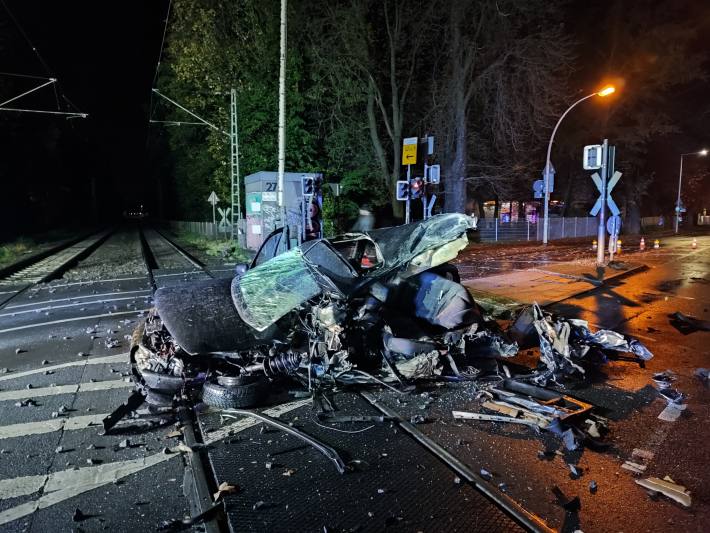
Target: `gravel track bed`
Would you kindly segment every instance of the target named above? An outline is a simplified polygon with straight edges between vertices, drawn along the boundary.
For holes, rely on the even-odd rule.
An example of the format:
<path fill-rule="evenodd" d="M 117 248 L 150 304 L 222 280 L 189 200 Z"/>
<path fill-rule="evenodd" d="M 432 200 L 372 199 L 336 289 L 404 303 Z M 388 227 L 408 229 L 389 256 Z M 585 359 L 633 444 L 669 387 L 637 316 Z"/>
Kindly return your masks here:
<path fill-rule="evenodd" d="M 144 229 L 144 235 L 156 261 L 159 269 L 179 269 L 194 270 L 196 267 L 170 245 L 168 241 L 155 231 L 150 229 Z"/>
<path fill-rule="evenodd" d="M 89 256 L 64 274 L 63 279 L 74 281 L 83 281 L 148 275 L 142 255 L 139 235 L 137 229 L 120 229 L 110 237 Z"/>

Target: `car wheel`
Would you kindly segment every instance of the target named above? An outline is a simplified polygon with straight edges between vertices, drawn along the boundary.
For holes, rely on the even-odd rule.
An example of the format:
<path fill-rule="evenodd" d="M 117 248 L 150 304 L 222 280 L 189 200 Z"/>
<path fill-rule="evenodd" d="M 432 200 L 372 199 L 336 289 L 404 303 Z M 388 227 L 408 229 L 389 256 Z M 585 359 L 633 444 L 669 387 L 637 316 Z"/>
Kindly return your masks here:
<path fill-rule="evenodd" d="M 231 377 L 221 376 L 215 381 L 209 381 L 204 384 L 203 389 L 203 402 L 209 406 L 222 409 L 254 407 L 263 401 L 267 395 L 268 389 L 268 382 L 265 378 L 252 376 L 236 377 Z"/>

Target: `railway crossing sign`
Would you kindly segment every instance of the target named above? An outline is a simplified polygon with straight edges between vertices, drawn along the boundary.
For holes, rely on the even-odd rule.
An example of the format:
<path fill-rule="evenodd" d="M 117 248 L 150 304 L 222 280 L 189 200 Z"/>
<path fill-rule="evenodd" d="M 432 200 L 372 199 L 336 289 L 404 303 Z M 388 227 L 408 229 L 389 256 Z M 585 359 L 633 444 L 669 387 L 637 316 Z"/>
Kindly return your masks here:
<path fill-rule="evenodd" d="M 217 208 L 218 211 L 221 217 L 219 224 L 219 229 L 225 231 L 229 229 L 231 225 L 228 221 L 231 212 L 231 208 L 221 209 L 223 208 Z"/>
<path fill-rule="evenodd" d="M 603 184 L 602 179 L 596 171 L 591 177 L 600 193 L 600 195 L 590 212 L 591 216 L 596 216 L 600 210 L 605 199 L 612 215 L 617 216 L 621 213 L 617 205 L 611 197 L 611 191 L 618 182 L 622 175 L 620 171 L 615 171 L 613 175 L 607 184 L 606 189 L 606 199 L 602 198 Z"/>

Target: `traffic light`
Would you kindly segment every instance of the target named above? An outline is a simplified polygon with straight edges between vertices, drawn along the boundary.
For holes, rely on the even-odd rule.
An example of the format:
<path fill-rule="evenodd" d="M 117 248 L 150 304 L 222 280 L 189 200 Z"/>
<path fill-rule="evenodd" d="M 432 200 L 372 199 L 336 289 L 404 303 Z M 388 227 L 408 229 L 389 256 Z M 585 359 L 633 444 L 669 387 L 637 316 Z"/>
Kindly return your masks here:
<path fill-rule="evenodd" d="M 406 201 L 409 196 L 409 191 L 410 189 L 408 181 L 401 180 L 396 182 L 396 199 L 400 201 Z"/>
<path fill-rule="evenodd" d="M 417 177 L 410 180 L 410 190 L 411 198 L 419 198 L 423 192 L 424 186 L 424 182 L 421 177 Z"/>
<path fill-rule="evenodd" d="M 314 192 L 315 187 L 314 178 L 312 177 L 303 176 L 301 179 L 302 181 L 302 192 L 303 196 L 312 195 Z"/>

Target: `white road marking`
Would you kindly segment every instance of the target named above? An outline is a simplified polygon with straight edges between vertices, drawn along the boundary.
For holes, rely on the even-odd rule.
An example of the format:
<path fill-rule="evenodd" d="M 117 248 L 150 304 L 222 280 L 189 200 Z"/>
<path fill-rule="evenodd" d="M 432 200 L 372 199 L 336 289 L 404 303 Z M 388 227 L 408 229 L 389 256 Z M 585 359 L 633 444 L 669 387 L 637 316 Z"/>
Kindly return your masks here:
<path fill-rule="evenodd" d="M 45 475 L 20 477 L 0 480 L 0 500 L 33 494 L 41 490 L 43 494 L 39 498 L 0 512 L 0 524 L 6 524 L 31 514 L 39 509 L 46 508 L 81 494 L 108 484 L 176 457 L 182 457 L 180 453 L 165 454 L 161 452 L 139 459 L 117 462 L 82 468 L 78 470 L 66 470 Z M 308 399 L 281 405 L 265 410 L 264 414 L 276 417 L 303 406 L 312 401 Z M 229 432 L 223 432 L 223 436 L 232 435 L 261 422 L 246 418 L 229 425 Z M 218 440 L 211 435 L 210 444 Z"/>
<path fill-rule="evenodd" d="M 60 395 L 63 394 L 73 394 L 83 392 L 91 392 L 133 387 L 134 383 L 121 380 L 110 380 L 57 386 L 32 389 L 11 390 L 7 391 L 0 391 L 0 401 L 20 400 L 30 398 L 35 398 Z"/>
<path fill-rule="evenodd" d="M 62 430 L 66 431 L 73 430 L 85 429 L 95 424 L 101 424 L 102 420 L 109 414 L 107 412 L 102 414 L 79 416 L 64 418 L 58 418 L 34 422 L 13 424 L 4 426 L 0 426 L 0 440 L 54 432 Z"/>
<path fill-rule="evenodd" d="M 136 296 L 128 297 L 85 301 L 59 305 L 42 307 L 38 308 L 16 311 L 9 313 L 0 314 L 0 317 L 10 317 L 23 314 L 32 313 L 39 313 L 39 312 L 65 308 L 96 304 L 103 304 L 109 302 L 130 300 L 134 301 L 142 297 Z M 142 298 L 148 298 L 151 296 L 147 295 Z"/>
<path fill-rule="evenodd" d="M 143 293 L 151 293 L 149 289 L 144 290 L 126 291 L 116 291 L 107 293 L 95 294 L 55 299 L 45 300 L 29 303 L 12 305 L 4 308 L 6 309 L 10 309 L 55 303 L 55 302 L 68 301 L 80 299 L 95 298 L 99 298 L 105 296 L 110 296 Z M 138 299 L 140 296 L 136 296 Z"/>
<path fill-rule="evenodd" d="M 64 323 L 94 319 L 99 318 L 113 317 L 127 315 L 129 314 L 136 315 L 140 313 L 150 311 L 150 307 L 145 309 L 136 309 L 131 311 L 127 311 L 85 316 L 57 320 L 14 327 L 0 330 L 0 333 L 4 333 L 40 327 Z"/>
<path fill-rule="evenodd" d="M 141 280 L 147 280 L 147 275 L 145 276 L 135 277 L 117 278 L 113 279 L 91 280 L 85 281 L 71 282 L 63 284 L 55 284 L 44 286 L 39 286 L 38 289 L 43 290 L 79 285 L 90 285 L 95 283 L 114 282 L 120 281 Z"/>
<path fill-rule="evenodd" d="M 30 370 L 15 373 L 11 373 L 0 376 L 0 381 L 6 381 L 31 375 L 43 373 L 48 370 L 54 371 L 58 369 L 80 366 L 89 365 L 124 363 L 130 363 L 128 358 L 129 352 L 101 357 L 92 357 L 84 359 L 56 365 L 46 366 Z"/>

